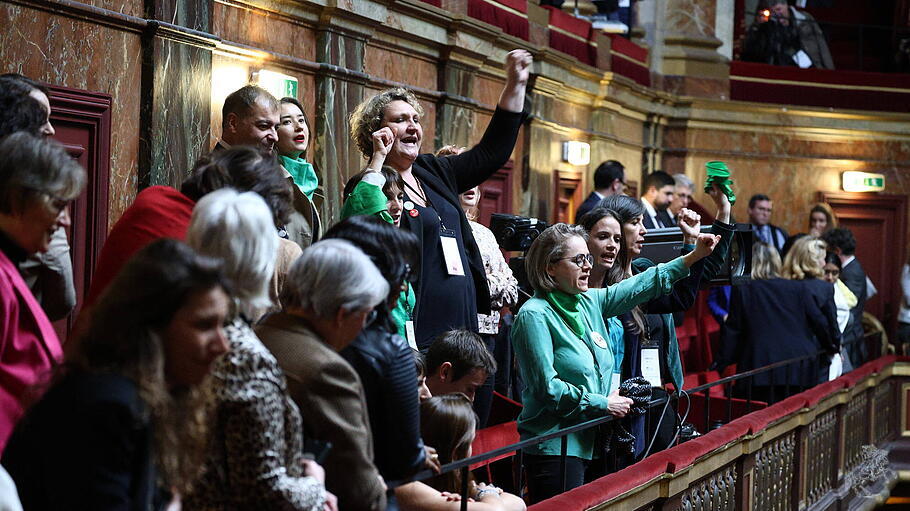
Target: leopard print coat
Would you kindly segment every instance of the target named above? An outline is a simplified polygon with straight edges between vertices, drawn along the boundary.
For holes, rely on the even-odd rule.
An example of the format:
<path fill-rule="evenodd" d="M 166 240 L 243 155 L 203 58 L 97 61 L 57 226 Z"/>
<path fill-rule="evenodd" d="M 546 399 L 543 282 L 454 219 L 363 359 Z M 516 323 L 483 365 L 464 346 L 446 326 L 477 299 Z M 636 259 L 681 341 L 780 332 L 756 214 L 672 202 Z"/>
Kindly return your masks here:
<path fill-rule="evenodd" d="M 215 404 L 212 438 L 204 474 L 191 495 L 183 499 L 184 508 L 191 510 L 238 510 L 249 509 L 322 510 L 325 498 L 324 484 L 303 474 L 302 422 L 298 408 L 288 395 L 285 377 L 276 360 L 245 321 L 239 318 L 224 328 L 231 350 L 217 362 L 213 372 Z"/>

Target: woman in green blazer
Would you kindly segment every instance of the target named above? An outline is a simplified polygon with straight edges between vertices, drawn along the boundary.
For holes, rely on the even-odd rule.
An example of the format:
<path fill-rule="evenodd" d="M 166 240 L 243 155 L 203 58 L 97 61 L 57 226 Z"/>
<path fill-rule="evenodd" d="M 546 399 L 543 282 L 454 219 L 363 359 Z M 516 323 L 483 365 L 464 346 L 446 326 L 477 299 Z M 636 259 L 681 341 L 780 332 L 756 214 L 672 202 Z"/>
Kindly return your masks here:
<path fill-rule="evenodd" d="M 614 362 L 605 320 L 671 290 L 673 283 L 687 276 L 690 266 L 711 253 L 719 238 L 713 235 L 700 235 L 694 251 L 665 264 L 660 264 L 614 286 L 600 289 L 588 289 L 588 283 L 593 259 L 586 244 L 587 234 L 583 228 L 559 223 L 545 230 L 531 245 L 526 263 L 528 278 L 536 294 L 522 306 L 513 325 L 511 337 L 525 386 L 522 396 L 524 406 L 518 419 L 518 428 L 523 441 L 608 414 L 623 417 L 629 410 L 632 400 L 620 396 L 610 385 Z M 557 437 L 525 449 L 524 457 L 528 478 L 530 503 L 538 502 L 563 491 L 559 467 L 560 441 Z M 601 456 L 596 450 L 598 427 L 568 435 L 565 490 L 585 484 L 585 471 L 592 460 Z"/>

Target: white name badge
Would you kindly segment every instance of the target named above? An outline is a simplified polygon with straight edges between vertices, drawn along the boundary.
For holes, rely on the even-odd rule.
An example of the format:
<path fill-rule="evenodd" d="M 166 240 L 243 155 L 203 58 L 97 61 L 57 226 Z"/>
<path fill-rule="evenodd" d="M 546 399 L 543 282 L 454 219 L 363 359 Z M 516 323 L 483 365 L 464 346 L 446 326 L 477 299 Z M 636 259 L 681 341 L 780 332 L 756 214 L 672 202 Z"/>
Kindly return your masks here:
<path fill-rule="evenodd" d="M 594 344 L 603 349 L 609 348 L 607 342 L 601 334 L 595 331 L 591 331 L 590 335 Z"/>
<path fill-rule="evenodd" d="M 448 274 L 455 276 L 464 276 L 465 274 L 460 253 L 454 233 L 454 232 L 447 229 L 443 229 L 440 236 L 444 258 Z"/>
<path fill-rule="evenodd" d="M 610 392 L 614 392 L 613 391 L 618 389 L 621 383 L 621 374 L 619 373 L 613 373 L 612 376 L 611 381 Z"/>
<path fill-rule="evenodd" d="M 413 320 L 408 320 L 405 324 L 406 339 L 409 345 L 412 349 L 417 350 L 415 329 Z"/>
<path fill-rule="evenodd" d="M 642 348 L 641 353 L 641 368 L 642 376 L 654 387 L 661 387 L 662 385 L 661 381 L 659 357 L 659 349 L 655 348 Z"/>

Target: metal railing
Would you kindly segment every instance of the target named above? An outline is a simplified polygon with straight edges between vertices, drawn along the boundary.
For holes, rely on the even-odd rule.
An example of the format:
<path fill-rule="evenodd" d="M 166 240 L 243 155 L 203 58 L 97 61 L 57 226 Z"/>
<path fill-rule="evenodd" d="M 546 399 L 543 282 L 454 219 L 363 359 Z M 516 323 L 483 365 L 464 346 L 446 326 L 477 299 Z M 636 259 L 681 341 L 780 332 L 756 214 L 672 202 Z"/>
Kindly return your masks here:
<path fill-rule="evenodd" d="M 426 469 L 405 480 L 386 482 L 390 489 L 415 481 L 425 480 L 441 474 L 452 472 L 457 470 L 461 470 L 461 510 L 467 510 L 469 491 L 468 485 L 469 481 L 468 473 L 471 465 L 486 462 L 515 452 L 518 467 L 523 467 L 523 449 L 557 438 L 560 438 L 560 477 L 562 481 L 562 491 L 566 492 L 566 462 L 568 442 L 568 435 L 601 426 L 615 420 L 622 420 L 610 415 L 591 420 L 550 433 L 525 440 L 480 454 L 443 465 L 439 473 Z M 705 433 L 710 429 L 710 389 L 719 386 L 725 386 L 725 397 L 716 399 L 725 399 L 727 404 L 727 412 L 726 423 L 732 419 L 732 406 L 734 398 L 730 388 L 738 382 L 745 382 L 747 414 L 758 401 L 752 399 L 752 383 L 757 376 L 769 373 L 771 389 L 775 388 L 774 379 L 775 371 L 796 365 L 801 370 L 808 365 L 813 372 L 808 374 L 817 374 L 823 357 L 828 358 L 828 354 L 820 351 L 814 354 L 789 359 L 719 379 L 713 382 L 684 390 L 680 393 L 650 400 L 647 410 L 675 401 L 677 416 L 680 394 L 687 397 L 693 394 L 703 394 L 705 401 Z M 852 342 L 842 344 L 846 348 L 861 343 L 866 346 L 866 357 L 859 365 L 884 355 L 881 340 L 883 335 L 879 332 L 874 332 Z M 516 486 L 519 490 L 523 487 L 523 470 L 518 470 L 518 480 Z M 791 395 L 791 386 L 788 382 L 783 384 L 785 397 Z M 651 431 L 648 422 L 650 413 L 645 413 L 645 432 Z M 798 389 L 793 395 L 812 387 Z M 688 414 L 688 410 L 680 422 L 679 428 Z M 762 402 L 765 406 L 773 403 Z"/>

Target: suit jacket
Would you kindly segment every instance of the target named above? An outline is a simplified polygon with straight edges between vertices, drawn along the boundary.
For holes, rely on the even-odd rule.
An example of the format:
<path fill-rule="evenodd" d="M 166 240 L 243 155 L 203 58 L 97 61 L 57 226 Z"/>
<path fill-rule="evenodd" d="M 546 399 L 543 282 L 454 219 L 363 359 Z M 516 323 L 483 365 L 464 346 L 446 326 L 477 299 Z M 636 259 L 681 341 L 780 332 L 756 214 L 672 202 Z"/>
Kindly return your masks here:
<path fill-rule="evenodd" d="M 575 214 L 575 222 L 577 223 L 583 215 L 598 206 L 602 199 L 596 192 L 592 192 L 578 208 Z"/>
<path fill-rule="evenodd" d="M 255 330 L 261 341 L 273 354 L 287 377 L 288 391 L 300 410 L 306 436 L 330 442 L 332 447 L 323 465 L 326 473 L 326 488 L 337 496 L 340 510 L 384 510 L 386 505 L 386 498 L 374 460 L 374 451 L 365 396 L 360 378 L 352 366 L 315 334 L 301 318 L 282 312 L 266 318 Z"/>
<path fill-rule="evenodd" d="M 745 285 L 732 287 L 729 315 L 722 334 L 721 367 L 736 362 L 738 373 L 785 360 L 815 354 L 820 350 L 832 355 L 839 351 L 840 333 L 837 322 L 833 285 L 819 279 L 789 280 L 776 278 L 764 280 L 755 280 Z M 777 385 L 791 384 L 807 387 L 819 383 L 818 372 L 809 370 L 815 363 L 806 363 L 801 368 L 798 364 L 775 369 L 773 383 Z M 755 376 L 754 385 L 770 385 L 772 381 L 768 372 Z"/>
<path fill-rule="evenodd" d="M 842 268 L 840 279 L 857 298 L 857 303 L 850 311 L 851 318 L 844 333 L 844 340 L 848 343 L 847 350 L 852 359 L 865 352 L 865 346 L 859 341 L 864 335 L 862 320 L 864 305 L 868 297 L 867 285 L 866 281 L 867 277 L 858 259 L 855 259 Z M 860 360 L 853 360 L 854 366 L 858 367 Z"/>
<path fill-rule="evenodd" d="M 665 227 L 673 227 L 676 225 L 675 223 L 666 210 L 662 211 L 657 211 L 657 215 L 659 221 L 663 222 Z M 647 212 L 643 216 L 643 223 L 646 229 L 651 230 L 658 228 L 659 227 L 655 226 Z"/>
<path fill-rule="evenodd" d="M 96 510 L 149 511 L 167 503 L 168 497 L 157 487 L 152 430 L 145 406 L 133 381 L 119 375 L 72 372 L 61 379 L 29 412 L 17 428 L 3 455 L 2 463 L 16 482 L 23 508 L 29 510 Z"/>

